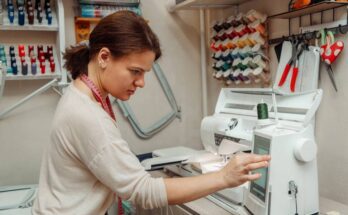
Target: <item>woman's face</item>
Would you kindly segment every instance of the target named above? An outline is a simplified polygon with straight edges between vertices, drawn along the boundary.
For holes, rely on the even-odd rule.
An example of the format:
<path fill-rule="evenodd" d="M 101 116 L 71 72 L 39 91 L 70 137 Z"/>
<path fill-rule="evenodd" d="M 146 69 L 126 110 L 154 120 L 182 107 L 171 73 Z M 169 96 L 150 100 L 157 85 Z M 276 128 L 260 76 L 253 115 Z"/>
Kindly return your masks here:
<path fill-rule="evenodd" d="M 114 97 L 123 101 L 128 100 L 135 92 L 138 87 L 142 88 L 145 84 L 144 78 L 145 72 L 150 71 L 154 62 L 155 58 L 155 53 L 151 51 L 145 51 L 143 52 L 131 54 L 121 58 L 114 59 L 111 57 L 109 57 L 105 64 L 105 69 L 101 73 L 101 78 L 102 88 L 109 93 Z"/>

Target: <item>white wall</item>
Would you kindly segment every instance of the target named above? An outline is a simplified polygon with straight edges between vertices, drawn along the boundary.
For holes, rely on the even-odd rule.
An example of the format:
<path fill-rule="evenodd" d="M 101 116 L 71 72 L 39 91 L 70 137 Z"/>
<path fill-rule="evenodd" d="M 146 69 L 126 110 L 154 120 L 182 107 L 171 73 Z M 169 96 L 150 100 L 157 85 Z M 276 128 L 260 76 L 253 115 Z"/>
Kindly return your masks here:
<path fill-rule="evenodd" d="M 348 55 L 348 51 L 347 47 L 333 66 L 336 82 L 338 86 L 338 93 L 334 91 L 327 73 L 323 66 L 321 69 L 321 79 L 318 86 L 324 90 L 323 100 L 316 116 L 316 138 L 318 146 L 318 157 L 319 190 L 321 196 L 343 203 L 348 205 L 348 188 L 347 184 L 348 178 L 348 147 L 347 140 L 348 120 L 348 86 L 346 83 L 348 79 L 348 72 L 347 74 L 348 63 L 347 59 Z M 254 0 L 240 6 L 238 11 L 246 12 L 250 9 L 256 9 L 269 15 L 271 15 L 287 11 L 288 0 Z M 288 20 L 272 20 L 268 23 L 270 38 L 276 38 L 288 34 Z M 210 112 L 211 114 L 221 85 L 210 76 L 208 86 L 210 87 L 209 96 L 209 102 Z M 227 17 L 233 14 L 235 10 L 231 9 L 213 11 L 211 15 L 212 21 L 221 17 Z M 273 74 L 277 67 L 277 63 L 273 47 L 270 47 L 271 67 Z M 339 18 L 346 19 L 346 14 L 343 8 L 336 10 L 338 20 Z M 292 20 L 292 33 L 298 32 L 298 19 Z M 324 14 L 324 21 L 330 22 L 332 18 L 332 14 L 330 10 Z M 343 35 L 335 39 L 343 40 L 348 45 L 347 35 Z M 313 15 L 313 23 L 319 23 L 320 20 L 318 15 Z M 309 17 L 302 17 L 303 23 L 309 23 Z"/>
<path fill-rule="evenodd" d="M 177 119 L 157 135 L 146 141 L 139 139 L 115 105 L 116 115 L 124 137 L 128 142 L 132 150 L 138 153 L 150 152 L 155 149 L 179 145 L 187 145 L 197 149 L 201 148 L 199 131 L 202 115 L 201 98 L 199 50 L 199 17 L 197 12 L 185 12 L 173 14 L 168 13 L 165 7 L 166 1 L 150 0 L 143 0 L 142 4 L 143 14 L 159 38 L 162 46 L 163 56 L 159 62 L 172 88 L 178 103 L 182 109 L 182 120 Z M 49 142 L 48 135 L 52 118 L 59 96 L 51 90 L 35 98 L 9 114 L 6 118 L 0 121 L 0 185 L 11 185 L 37 183 L 38 179 L 41 157 L 43 150 Z M 135 112 L 144 126 L 151 124 L 153 120 L 157 120 L 169 111 L 169 106 L 153 74 L 149 74 L 146 78 L 146 85 L 144 89 L 138 91 L 130 102 L 133 106 Z M 0 101 L 0 111 L 44 83 L 44 81 L 7 81 L 4 96 Z M 54 33 L 30 32 L 25 32 L 25 38 L 22 32 L 0 32 L 0 43 L 6 42 L 8 43 L 34 41 L 41 41 L 54 42 Z M 65 11 L 65 17 L 66 47 L 75 43 L 74 24 L 73 1 L 63 0 Z"/>

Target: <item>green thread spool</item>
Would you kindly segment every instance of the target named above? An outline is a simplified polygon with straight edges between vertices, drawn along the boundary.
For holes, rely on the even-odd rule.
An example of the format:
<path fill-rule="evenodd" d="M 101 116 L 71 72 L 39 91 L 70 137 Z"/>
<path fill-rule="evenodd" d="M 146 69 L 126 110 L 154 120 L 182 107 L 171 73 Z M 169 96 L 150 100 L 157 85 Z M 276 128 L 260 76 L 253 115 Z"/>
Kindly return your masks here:
<path fill-rule="evenodd" d="M 257 106 L 257 112 L 258 118 L 259 120 L 268 119 L 268 108 L 266 103 L 259 103 Z"/>

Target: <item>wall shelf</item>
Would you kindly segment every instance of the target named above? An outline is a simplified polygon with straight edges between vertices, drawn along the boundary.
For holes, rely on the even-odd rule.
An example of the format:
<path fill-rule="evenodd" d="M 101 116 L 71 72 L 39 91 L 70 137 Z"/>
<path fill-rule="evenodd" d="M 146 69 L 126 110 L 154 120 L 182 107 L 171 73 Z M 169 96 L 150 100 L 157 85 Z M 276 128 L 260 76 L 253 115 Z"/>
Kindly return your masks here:
<path fill-rule="evenodd" d="M 289 19 L 303 16 L 321 12 L 327 10 L 333 9 L 344 6 L 348 6 L 348 2 L 340 2 L 328 1 L 324 1 L 319 3 L 311 5 L 310 5 L 304 8 L 296 10 L 285 12 L 269 16 L 268 18 L 271 19 Z"/>
<path fill-rule="evenodd" d="M 56 73 L 48 73 L 44 74 L 30 75 L 32 74 L 25 75 L 17 74 L 19 75 L 8 74 L 6 75 L 5 80 L 38 80 L 49 79 L 60 78 L 61 76 L 62 75 L 58 72 L 54 72 Z"/>
<path fill-rule="evenodd" d="M 172 11 L 177 10 L 189 10 L 193 9 L 212 8 L 222 8 L 226 7 L 235 6 L 251 0 L 185 0 L 175 5 L 171 8 Z"/>

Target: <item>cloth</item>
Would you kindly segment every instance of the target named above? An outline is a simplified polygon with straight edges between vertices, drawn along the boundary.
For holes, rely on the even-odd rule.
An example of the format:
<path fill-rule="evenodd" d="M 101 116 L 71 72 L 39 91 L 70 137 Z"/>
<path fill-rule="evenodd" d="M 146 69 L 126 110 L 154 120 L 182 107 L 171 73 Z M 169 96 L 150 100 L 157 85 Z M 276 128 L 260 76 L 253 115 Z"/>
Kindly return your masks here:
<path fill-rule="evenodd" d="M 102 108 L 99 104 L 88 97 L 71 84 L 60 100 L 53 120 L 51 134 L 51 142 L 45 152 L 43 157 L 40 176 L 38 195 L 33 206 L 33 214 L 104 214 L 113 202 L 115 193 L 122 198 L 147 209 L 151 208 L 160 207 L 167 205 L 167 196 L 164 182 L 162 178 L 153 178 L 144 169 L 129 148 L 127 142 L 123 140 L 116 123 Z"/>

